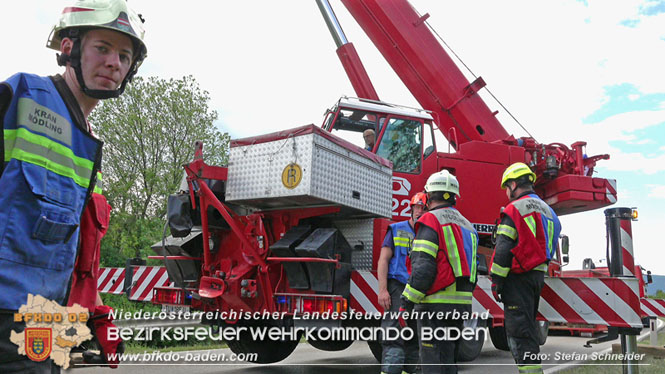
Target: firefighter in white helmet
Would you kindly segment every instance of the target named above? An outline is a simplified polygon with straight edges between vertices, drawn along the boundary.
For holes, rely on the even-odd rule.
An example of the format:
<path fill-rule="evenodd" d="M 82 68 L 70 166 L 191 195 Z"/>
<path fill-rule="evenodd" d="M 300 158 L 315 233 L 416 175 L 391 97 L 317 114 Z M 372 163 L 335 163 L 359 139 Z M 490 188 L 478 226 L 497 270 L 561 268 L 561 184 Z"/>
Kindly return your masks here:
<path fill-rule="evenodd" d="M 47 373 L 60 372 L 51 359 L 33 361 L 17 353 L 17 347 L 8 339 L 12 330 L 22 333 L 26 324 L 13 322 L 13 312 L 26 303 L 29 294 L 39 295 L 64 305 L 68 302 L 68 288 L 73 273 L 80 269 L 79 263 L 90 265 L 91 258 L 80 259 L 84 252 L 92 256 L 99 243 L 90 243 L 84 238 L 99 238 L 96 225 L 108 220 L 109 207 L 101 194 L 101 142 L 92 135 L 87 119 L 99 100 L 119 96 L 146 56 L 142 18 L 129 8 L 125 0 L 79 0 L 65 7 L 47 42 L 47 47 L 59 51 L 56 62 L 65 68 L 64 74 L 45 77 L 24 73 L 15 74 L 0 84 L 0 110 L 2 125 L 4 162 L 0 171 L 0 232 L 4 233 L 0 239 L 0 373 Z M 115 353 L 120 340 L 110 341 L 106 332 L 111 324 L 109 319 L 100 318 L 93 323 L 103 354 Z M 94 289 L 86 301 L 91 312 L 101 316 L 110 309 L 102 305 L 98 295 Z"/>
<path fill-rule="evenodd" d="M 490 270 L 492 281 L 492 289 L 495 299 L 504 304 L 505 328 L 509 346 L 520 374 L 535 373 L 543 373 L 539 354 L 539 342 L 536 318 L 540 296 L 549 260 L 554 256 L 561 227 L 559 220 L 553 209 L 546 204 L 534 191 L 536 175 L 526 164 L 519 162 L 511 165 L 504 171 L 500 187 L 506 190 L 506 195 L 510 201 L 501 214 L 501 221 L 497 228 L 496 243 Z"/>
<path fill-rule="evenodd" d="M 476 283 L 478 234 L 471 223 L 454 208 L 460 189 L 457 179 L 446 169 L 429 176 L 425 188 L 428 195 L 428 211 L 416 223 L 416 234 L 411 254 L 412 272 L 402 296 L 402 310 L 406 312 L 448 312 L 471 313 L 472 293 Z M 425 339 L 421 336 L 420 343 L 420 357 L 423 373 L 456 373 L 455 356 L 457 340 L 447 340 Z M 442 318 L 418 318 L 418 329 L 462 328 L 462 319 Z M 453 313 L 445 313 L 449 318 Z"/>

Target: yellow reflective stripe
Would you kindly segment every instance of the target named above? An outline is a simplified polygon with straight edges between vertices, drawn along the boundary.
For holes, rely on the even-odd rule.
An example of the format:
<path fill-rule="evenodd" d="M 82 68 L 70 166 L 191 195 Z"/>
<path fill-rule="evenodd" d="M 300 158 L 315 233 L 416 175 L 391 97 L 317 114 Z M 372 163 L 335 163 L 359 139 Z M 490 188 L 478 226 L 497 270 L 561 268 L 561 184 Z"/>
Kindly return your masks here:
<path fill-rule="evenodd" d="M 548 268 L 548 265 L 546 263 L 542 263 L 534 268 L 533 270 L 541 271 L 543 272 L 547 272 Z"/>
<path fill-rule="evenodd" d="M 393 242 L 396 248 L 397 247 L 410 248 L 412 243 L 411 239 L 407 238 L 399 237 L 394 237 L 393 240 Z"/>
<path fill-rule="evenodd" d="M 407 284 L 402 294 L 404 296 L 410 301 L 414 303 L 420 303 L 420 302 L 425 296 L 425 294 L 412 287 L 408 284 Z"/>
<path fill-rule="evenodd" d="M 471 305 L 473 297 L 472 292 L 458 291 L 453 291 L 443 290 L 427 296 L 420 303 L 427 303 L 434 304 L 438 303 L 443 304 L 456 304 Z"/>
<path fill-rule="evenodd" d="M 548 219 L 547 218 L 548 228 L 548 235 L 549 251 L 548 255 L 550 256 L 548 258 L 554 257 L 553 256 L 555 250 L 554 241 L 553 235 L 554 237 L 554 222 Z"/>
<path fill-rule="evenodd" d="M 419 239 L 414 241 L 413 246 L 412 252 L 424 252 L 430 255 L 435 258 L 437 257 L 438 250 L 438 246 L 435 244 L 429 241 L 421 239 Z"/>
<path fill-rule="evenodd" d="M 526 216 L 528 217 L 524 217 L 524 219 L 526 223 L 530 229 L 535 238 L 536 236 L 536 225 L 535 220 L 533 216 Z"/>
<path fill-rule="evenodd" d="M 543 373 L 542 366 L 543 365 L 518 365 L 518 369 L 520 374 L 534 374 Z"/>
<path fill-rule="evenodd" d="M 44 136 L 32 133 L 27 129 L 21 127 L 15 130 L 9 130 L 5 129 L 5 139 L 10 138 L 15 138 L 20 137 L 32 143 L 37 144 L 49 149 L 50 151 L 55 152 L 72 160 L 72 162 L 76 165 L 86 169 L 92 170 L 94 166 L 94 162 L 85 158 L 77 156 L 74 154 L 73 150 L 61 144 L 51 140 Z"/>
<path fill-rule="evenodd" d="M 497 230 L 497 235 L 504 235 L 508 237 L 513 240 L 516 240 L 517 236 L 517 231 L 512 227 L 507 225 L 501 224 L 499 224 Z"/>
<path fill-rule="evenodd" d="M 477 245 L 478 245 L 476 236 L 472 231 L 471 235 L 472 247 L 472 257 L 471 259 L 467 259 L 467 261 L 471 261 L 472 265 L 471 266 L 471 275 L 470 280 L 471 284 L 476 282 L 477 262 Z"/>
<path fill-rule="evenodd" d="M 494 262 L 495 263 L 492 263 L 490 272 L 497 275 L 506 278 L 510 270 L 510 268 L 501 266 Z"/>
<path fill-rule="evenodd" d="M 457 245 L 451 225 L 441 227 L 444 235 L 444 240 L 446 244 L 448 256 L 448 260 L 453 270 L 455 277 L 461 277 L 463 273 L 462 272 L 461 261 L 459 257 L 458 249 Z"/>
<path fill-rule="evenodd" d="M 410 243 L 410 239 L 409 238 L 395 237 L 394 236 L 393 240 L 395 243 L 406 244 L 408 245 Z"/>
<path fill-rule="evenodd" d="M 80 186 L 87 188 L 90 182 L 89 176 L 92 172 L 94 164 L 92 161 L 75 156 L 72 150 L 53 141 L 45 137 L 34 134 L 24 128 L 20 128 L 16 130 L 5 130 L 4 139 L 5 145 L 11 144 L 11 148 L 5 151 L 5 162 L 9 162 L 12 158 L 37 165 L 55 173 L 72 179 Z"/>
<path fill-rule="evenodd" d="M 97 178 L 93 193 L 102 194 L 103 190 L 102 175 L 98 170 L 97 174 Z"/>

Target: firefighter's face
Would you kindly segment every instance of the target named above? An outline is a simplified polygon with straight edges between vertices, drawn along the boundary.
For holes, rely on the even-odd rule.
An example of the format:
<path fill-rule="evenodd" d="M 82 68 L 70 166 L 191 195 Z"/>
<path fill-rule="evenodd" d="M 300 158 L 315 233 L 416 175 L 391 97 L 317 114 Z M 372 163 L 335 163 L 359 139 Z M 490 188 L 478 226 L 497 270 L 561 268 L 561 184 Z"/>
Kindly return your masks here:
<path fill-rule="evenodd" d="M 87 32 L 82 40 L 81 51 L 81 60 L 82 74 L 86 85 L 89 89 L 98 90 L 114 90 L 118 88 L 127 74 L 131 66 L 133 57 L 133 46 L 129 37 L 118 32 L 105 29 L 94 29 Z"/>
<path fill-rule="evenodd" d="M 414 221 L 416 221 L 425 213 L 426 209 L 423 205 L 413 205 L 412 208 L 412 216 Z"/>

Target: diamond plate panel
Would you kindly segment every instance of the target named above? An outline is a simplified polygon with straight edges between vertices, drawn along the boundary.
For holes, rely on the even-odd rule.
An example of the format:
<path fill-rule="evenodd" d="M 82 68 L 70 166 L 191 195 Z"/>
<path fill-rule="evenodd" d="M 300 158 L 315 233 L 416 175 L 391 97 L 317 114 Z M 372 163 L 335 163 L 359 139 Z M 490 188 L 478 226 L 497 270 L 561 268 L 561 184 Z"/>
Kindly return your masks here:
<path fill-rule="evenodd" d="M 251 145 L 230 148 L 226 201 L 249 205 L 264 209 L 334 203 L 376 216 L 391 217 L 392 170 L 357 154 L 315 133 Z M 286 188 L 282 183 L 282 172 L 289 163 L 297 163 L 302 169 L 302 178 L 299 184 L 293 189 Z"/>
<path fill-rule="evenodd" d="M 352 248 L 356 245 L 363 244 L 364 246 L 363 251 L 352 251 L 352 264 L 354 270 L 371 270 L 372 266 L 373 250 L 372 246 L 373 242 L 373 219 L 355 219 L 351 220 L 340 220 L 334 221 L 335 226 L 337 227 L 344 236 Z"/>

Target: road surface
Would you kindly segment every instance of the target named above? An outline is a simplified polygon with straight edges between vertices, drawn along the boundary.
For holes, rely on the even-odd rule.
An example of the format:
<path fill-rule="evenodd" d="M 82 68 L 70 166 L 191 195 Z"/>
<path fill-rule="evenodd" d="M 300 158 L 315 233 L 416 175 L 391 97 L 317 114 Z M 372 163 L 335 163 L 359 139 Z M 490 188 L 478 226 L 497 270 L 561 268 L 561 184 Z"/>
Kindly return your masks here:
<path fill-rule="evenodd" d="M 279 374 L 288 373 L 311 374 L 344 373 L 380 373 L 380 367 L 372 355 L 366 343 L 356 342 L 344 351 L 328 352 L 321 351 L 305 343 L 301 343 L 287 359 L 277 364 L 269 365 L 248 365 L 241 362 L 220 362 L 215 364 L 179 361 L 161 362 L 142 362 L 128 363 L 113 371 L 113 374 L 140 373 L 150 374 L 201 373 L 209 374 L 216 373 L 252 373 L 261 374 L 268 373 Z M 591 356 L 591 352 L 600 352 L 609 348 L 619 340 L 595 345 L 591 348 L 582 347 L 589 338 L 564 336 L 549 336 L 546 344 L 541 347 L 541 353 L 549 358 L 542 361 L 546 370 L 556 368 L 560 365 L 579 360 L 581 354 Z M 496 350 L 488 339 L 485 343 L 480 357 L 470 363 L 460 363 L 458 372 L 466 374 L 485 374 L 489 372 L 493 374 L 516 373 L 516 368 L 509 352 Z M 108 368 L 82 368 L 74 370 L 74 374 L 92 373 L 97 374 L 109 374 Z M 218 355 L 223 353 L 227 357 L 233 353 L 228 349 L 209 351 Z M 194 356 L 204 352 L 190 352 Z M 182 358 L 187 352 L 179 352 Z"/>

